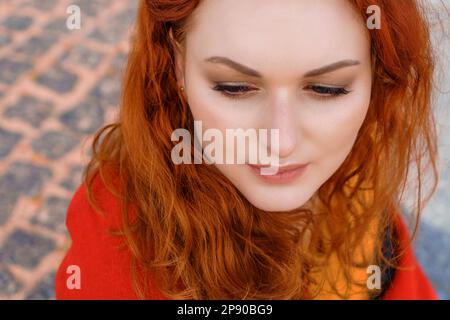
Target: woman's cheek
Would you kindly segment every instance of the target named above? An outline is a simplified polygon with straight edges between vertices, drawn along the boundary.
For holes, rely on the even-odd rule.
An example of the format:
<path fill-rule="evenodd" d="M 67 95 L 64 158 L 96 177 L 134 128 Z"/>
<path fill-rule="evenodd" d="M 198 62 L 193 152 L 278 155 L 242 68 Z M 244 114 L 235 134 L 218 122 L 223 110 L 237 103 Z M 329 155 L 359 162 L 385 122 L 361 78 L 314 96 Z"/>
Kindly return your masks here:
<path fill-rule="evenodd" d="M 249 122 L 239 109 L 238 104 L 231 106 L 225 101 L 226 97 L 220 97 L 218 92 L 204 92 L 204 90 L 199 90 L 195 91 L 195 86 L 192 91 L 191 99 L 189 99 L 189 103 L 191 111 L 195 120 L 202 121 L 202 124 L 205 129 L 212 128 L 222 130 L 229 128 L 242 127 Z M 214 91 L 211 88 L 210 91 Z"/>
<path fill-rule="evenodd" d="M 367 113 L 368 103 L 361 97 L 356 97 L 353 99 L 347 99 L 335 107 L 339 107 L 339 111 L 329 112 L 324 112 L 320 125 L 315 127 L 313 136 L 316 143 L 315 149 L 318 150 L 318 161 L 326 163 L 335 170 L 340 166 L 350 152 L 353 146 L 363 122 Z"/>

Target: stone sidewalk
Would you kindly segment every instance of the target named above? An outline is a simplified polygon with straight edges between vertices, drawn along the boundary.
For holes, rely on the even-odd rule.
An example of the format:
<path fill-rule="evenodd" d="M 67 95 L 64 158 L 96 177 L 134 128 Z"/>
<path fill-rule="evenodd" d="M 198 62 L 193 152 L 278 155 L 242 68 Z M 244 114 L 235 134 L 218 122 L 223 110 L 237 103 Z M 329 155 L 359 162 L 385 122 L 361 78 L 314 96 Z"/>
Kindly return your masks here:
<path fill-rule="evenodd" d="M 93 133 L 104 124 L 112 121 L 116 114 L 120 87 L 120 78 L 128 50 L 129 28 L 134 18 L 137 0 L 0 0 L 0 299 L 54 299 L 53 282 L 55 271 L 70 241 L 64 224 L 67 207 L 75 190 L 81 182 L 81 170 L 89 158 L 89 148 Z M 448 94 L 440 98 L 439 118 L 441 131 L 441 149 L 443 157 L 443 176 L 438 192 L 424 215 L 424 224 L 417 243 L 417 254 L 442 297 L 450 299 L 450 220 L 448 216 L 450 176 L 448 168 L 450 161 L 450 119 L 448 111 L 449 100 Z M 81 7 L 81 30 L 70 30 L 66 27 L 67 7 L 73 3 Z M 447 76 L 443 87 L 450 91 L 450 82 Z"/>
<path fill-rule="evenodd" d="M 105 123 L 112 121 L 116 113 L 120 87 L 120 78 L 128 50 L 129 28 L 134 19 L 137 1 L 83 0 L 76 1 L 54 0 L 0 0 L 0 217 L 0 298 L 15 299 L 49 299 L 54 297 L 53 282 L 55 271 L 68 245 L 68 236 L 65 226 L 66 209 L 75 190 L 81 181 L 81 171 L 88 159 L 92 133 Z M 67 7 L 73 3 L 81 8 L 81 30 L 70 30 L 66 27 Z"/>

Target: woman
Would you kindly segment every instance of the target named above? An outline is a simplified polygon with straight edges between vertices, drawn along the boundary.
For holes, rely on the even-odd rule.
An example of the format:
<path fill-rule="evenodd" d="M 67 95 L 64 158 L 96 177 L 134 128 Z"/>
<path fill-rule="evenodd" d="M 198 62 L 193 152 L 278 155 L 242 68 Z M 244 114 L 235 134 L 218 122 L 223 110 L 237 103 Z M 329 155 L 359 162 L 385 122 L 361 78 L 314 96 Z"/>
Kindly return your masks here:
<path fill-rule="evenodd" d="M 301 0 L 279 1 L 230 0 L 210 1 L 188 0 L 147 0 L 140 3 L 136 29 L 126 71 L 119 120 L 98 132 L 93 147 L 93 157 L 85 173 L 85 182 L 75 194 L 68 211 L 67 224 L 73 242 L 56 275 L 56 296 L 61 299 L 113 298 L 117 299 L 433 299 L 437 296 L 413 254 L 407 229 L 399 214 L 399 206 L 411 167 L 415 165 L 417 219 L 427 197 L 423 197 L 424 169 L 432 174 L 431 195 L 436 185 L 436 136 L 430 100 L 434 65 L 428 25 L 419 4 L 413 1 L 379 1 L 357 0 L 316 1 Z M 275 174 L 262 174 L 267 163 L 249 161 L 251 151 L 235 146 L 216 147 L 216 153 L 243 152 L 245 161 L 241 163 L 182 163 L 174 158 L 177 142 L 172 133 L 181 128 L 195 136 L 179 156 L 184 159 L 206 150 L 205 138 L 194 132 L 194 121 L 220 135 L 231 129 L 276 129 L 278 140 L 249 142 L 276 155 Z"/>

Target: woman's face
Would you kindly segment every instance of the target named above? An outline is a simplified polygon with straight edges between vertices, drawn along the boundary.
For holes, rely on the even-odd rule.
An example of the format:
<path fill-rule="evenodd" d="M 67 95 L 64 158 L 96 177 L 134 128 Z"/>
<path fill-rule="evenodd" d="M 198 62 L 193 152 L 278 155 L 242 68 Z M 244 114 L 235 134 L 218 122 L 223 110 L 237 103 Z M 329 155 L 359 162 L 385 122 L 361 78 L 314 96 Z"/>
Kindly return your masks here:
<path fill-rule="evenodd" d="M 185 87 L 185 95 L 195 120 L 202 121 L 203 131 L 213 128 L 222 131 L 225 138 L 225 129 L 279 129 L 279 169 L 277 174 L 269 176 L 261 175 L 257 167 L 246 164 L 214 164 L 254 206 L 266 211 L 286 211 L 298 208 L 305 204 L 341 165 L 351 150 L 368 109 L 371 93 L 371 68 L 369 35 L 365 24 L 346 0 L 285 0 L 281 1 L 265 0 L 209 0 L 202 2 L 191 18 L 192 24 L 187 32 L 184 52 L 176 55 L 178 83 Z"/>

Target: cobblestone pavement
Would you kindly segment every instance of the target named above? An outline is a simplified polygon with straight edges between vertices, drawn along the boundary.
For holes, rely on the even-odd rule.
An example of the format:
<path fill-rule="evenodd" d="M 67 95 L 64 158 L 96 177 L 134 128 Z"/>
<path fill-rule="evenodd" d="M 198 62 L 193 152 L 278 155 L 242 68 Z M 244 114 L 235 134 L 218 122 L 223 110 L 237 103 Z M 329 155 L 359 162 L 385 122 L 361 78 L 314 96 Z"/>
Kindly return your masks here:
<path fill-rule="evenodd" d="M 129 30 L 135 15 L 137 0 L 81 0 L 77 1 L 55 0 L 0 0 L 0 269 L 0 298 L 15 299 L 48 299 L 54 297 L 53 281 L 56 269 L 69 243 L 69 239 L 65 225 L 65 213 L 74 191 L 81 181 L 81 171 L 88 159 L 92 133 L 105 123 L 112 121 L 116 113 L 120 87 L 120 77 L 128 50 Z M 66 27 L 67 7 L 72 4 L 80 5 L 81 13 L 81 30 L 70 30 Z"/>
<path fill-rule="evenodd" d="M 54 299 L 53 282 L 55 271 L 69 243 L 69 238 L 64 225 L 66 210 L 74 191 L 81 181 L 81 170 L 89 158 L 89 147 L 93 132 L 116 116 L 120 85 L 120 77 L 128 50 L 129 28 L 134 18 L 137 0 L 72 0 L 0 0 L 0 299 Z M 416 247 L 418 256 L 442 298 L 450 298 L 450 228 L 448 187 L 450 182 L 448 166 L 450 162 L 450 130 L 449 99 L 448 94 L 440 98 L 438 114 L 440 123 L 443 176 L 437 193 L 424 215 L 424 222 Z M 67 7 L 72 4 L 80 5 L 82 15 L 81 30 L 70 30 L 66 27 Z M 449 91 L 450 83 L 447 75 L 443 88 Z"/>

